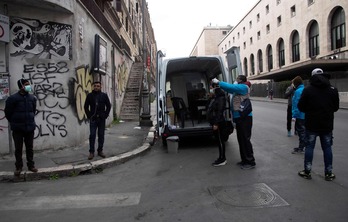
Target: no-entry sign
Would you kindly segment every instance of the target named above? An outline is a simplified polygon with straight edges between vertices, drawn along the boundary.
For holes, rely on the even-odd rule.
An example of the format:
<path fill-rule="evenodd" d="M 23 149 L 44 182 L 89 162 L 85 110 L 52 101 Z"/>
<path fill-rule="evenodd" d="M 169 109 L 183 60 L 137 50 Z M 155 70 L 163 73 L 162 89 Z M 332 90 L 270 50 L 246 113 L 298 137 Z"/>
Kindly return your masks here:
<path fill-rule="evenodd" d="M 0 14 L 0 41 L 5 42 L 9 42 L 9 17 L 4 15 Z"/>

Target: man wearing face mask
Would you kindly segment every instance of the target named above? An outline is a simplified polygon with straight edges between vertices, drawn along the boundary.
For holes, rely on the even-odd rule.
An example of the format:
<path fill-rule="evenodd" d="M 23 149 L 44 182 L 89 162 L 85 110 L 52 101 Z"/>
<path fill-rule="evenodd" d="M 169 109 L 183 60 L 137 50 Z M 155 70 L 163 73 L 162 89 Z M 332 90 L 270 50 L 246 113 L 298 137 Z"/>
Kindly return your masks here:
<path fill-rule="evenodd" d="M 256 164 L 253 151 L 253 147 L 251 141 L 252 126 L 253 122 L 252 113 L 251 111 L 246 117 L 242 117 L 240 113 L 240 107 L 241 103 L 244 99 L 249 98 L 250 88 L 251 84 L 247 80 L 246 76 L 240 74 L 237 78 L 237 84 L 232 84 L 225 82 L 220 81 L 216 78 L 212 79 L 212 82 L 218 84 L 220 88 L 229 93 L 233 94 L 232 100 L 233 104 L 232 108 L 234 121 L 236 125 L 237 139 L 238 140 L 241 159 L 241 161 L 237 163 L 242 169 L 254 169 Z"/>
<path fill-rule="evenodd" d="M 27 164 L 28 170 L 34 172 L 38 172 L 37 168 L 35 168 L 35 164 L 33 160 L 33 145 L 34 133 L 36 126 L 35 120 L 36 104 L 37 98 L 30 94 L 31 88 L 29 81 L 25 79 L 21 79 L 17 81 L 18 88 L 19 86 L 19 91 L 7 98 L 5 108 L 5 117 L 9 122 L 11 127 L 15 148 L 15 156 L 16 160 L 15 164 L 16 168 L 15 173 L 14 171 L 15 176 L 19 176 L 22 170 L 23 166 L 22 154 L 23 150 L 23 141 L 26 148 L 26 154 Z"/>

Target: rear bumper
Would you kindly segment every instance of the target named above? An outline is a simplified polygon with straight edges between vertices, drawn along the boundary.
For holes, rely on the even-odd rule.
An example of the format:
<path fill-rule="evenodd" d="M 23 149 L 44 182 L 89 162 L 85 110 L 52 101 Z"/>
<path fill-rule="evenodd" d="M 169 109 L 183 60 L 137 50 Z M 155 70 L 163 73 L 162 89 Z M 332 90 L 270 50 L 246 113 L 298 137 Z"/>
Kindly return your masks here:
<path fill-rule="evenodd" d="M 166 128 L 162 134 L 162 139 L 166 139 L 168 137 L 173 136 L 177 136 L 180 138 L 198 137 L 201 136 L 213 136 L 213 132 L 212 127 L 206 127 L 198 129 L 197 128 L 185 129 L 171 129 L 171 130 L 166 127 Z"/>

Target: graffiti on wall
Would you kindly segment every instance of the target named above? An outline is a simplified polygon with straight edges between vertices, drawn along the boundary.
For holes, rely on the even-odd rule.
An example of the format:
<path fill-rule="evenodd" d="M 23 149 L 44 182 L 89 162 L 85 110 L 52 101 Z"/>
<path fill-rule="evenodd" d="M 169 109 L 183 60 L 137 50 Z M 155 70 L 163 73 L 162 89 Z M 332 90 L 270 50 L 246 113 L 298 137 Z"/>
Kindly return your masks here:
<path fill-rule="evenodd" d="M 37 129 L 35 132 L 35 138 L 47 136 L 57 136 L 66 137 L 68 133 L 65 126 L 66 120 L 66 116 L 62 113 L 70 106 L 69 93 L 67 87 L 61 82 L 69 72 L 68 64 L 64 60 L 59 62 L 53 62 L 30 64 L 23 64 L 23 70 L 22 77 L 29 80 L 33 88 L 33 94 L 37 97 L 38 103 L 36 118 Z"/>
<path fill-rule="evenodd" d="M 37 98 L 40 107 L 66 109 L 69 105 L 68 92 L 64 89 L 64 85 L 60 82 L 64 75 L 68 75 L 69 69 L 67 63 L 63 61 L 55 63 L 53 62 L 46 63 L 30 64 L 24 65 L 23 70 L 23 78 L 28 79 L 33 85 L 33 91 Z"/>
<path fill-rule="evenodd" d="M 128 70 L 127 66 L 125 62 L 123 62 L 119 65 L 118 65 L 116 73 L 117 78 L 116 83 L 116 97 L 121 97 L 125 91 L 127 84 L 127 80 Z"/>
<path fill-rule="evenodd" d="M 6 120 L 5 119 L 5 113 L 3 109 L 0 109 L 0 121 Z M 0 125 L 0 132 L 3 132 L 6 128 L 7 130 L 8 126 Z"/>
<path fill-rule="evenodd" d="M 11 34 L 10 47 L 10 55 L 14 57 L 20 56 L 24 58 L 52 59 L 67 60 L 72 60 L 72 26 L 70 25 L 53 22 L 43 22 L 39 20 L 12 17 L 10 23 Z"/>
<path fill-rule="evenodd" d="M 76 68 L 75 73 L 76 71 L 76 79 L 72 79 L 71 82 L 71 86 L 73 87 L 72 91 L 74 92 L 73 98 L 74 104 L 71 104 L 74 106 L 77 117 L 77 118 L 80 123 L 87 120 L 87 117 L 84 111 L 84 103 L 86 99 L 88 92 L 89 94 L 92 90 L 93 77 L 89 72 L 89 66 L 87 65 L 85 66 L 81 66 Z"/>

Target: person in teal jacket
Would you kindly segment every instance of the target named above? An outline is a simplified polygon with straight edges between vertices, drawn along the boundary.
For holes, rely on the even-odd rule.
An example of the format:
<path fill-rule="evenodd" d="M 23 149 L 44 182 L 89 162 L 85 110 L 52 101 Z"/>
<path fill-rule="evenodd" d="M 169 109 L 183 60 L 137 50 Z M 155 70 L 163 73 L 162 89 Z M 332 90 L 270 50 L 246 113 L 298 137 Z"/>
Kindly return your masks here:
<path fill-rule="evenodd" d="M 236 80 L 238 84 L 231 84 L 226 82 L 220 81 L 215 78 L 211 81 L 214 83 L 219 84 L 220 88 L 229 93 L 233 95 L 232 100 L 232 106 L 233 120 L 236 125 L 237 139 L 239 144 L 239 148 L 241 159 L 241 161 L 237 163 L 242 169 L 250 169 L 255 168 L 255 164 L 256 165 L 253 151 L 253 147 L 251 141 L 250 142 L 251 137 L 253 120 L 253 115 L 251 111 L 248 116 L 242 118 L 239 112 L 240 108 L 241 101 L 249 97 L 250 91 L 248 84 L 251 84 L 247 80 L 246 76 L 242 75 L 239 75 Z"/>
<path fill-rule="evenodd" d="M 303 81 L 301 77 L 300 76 L 296 76 L 292 81 L 293 84 L 295 89 L 293 98 L 292 99 L 292 117 L 294 121 L 295 119 L 295 131 L 296 131 L 299 138 L 299 143 L 298 147 L 294 148 L 292 152 L 294 154 L 302 154 L 304 153 L 305 145 L 305 114 L 298 109 L 298 104 L 302 94 L 304 87 Z"/>

